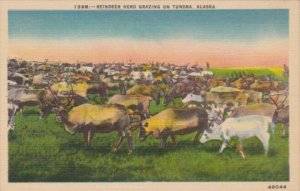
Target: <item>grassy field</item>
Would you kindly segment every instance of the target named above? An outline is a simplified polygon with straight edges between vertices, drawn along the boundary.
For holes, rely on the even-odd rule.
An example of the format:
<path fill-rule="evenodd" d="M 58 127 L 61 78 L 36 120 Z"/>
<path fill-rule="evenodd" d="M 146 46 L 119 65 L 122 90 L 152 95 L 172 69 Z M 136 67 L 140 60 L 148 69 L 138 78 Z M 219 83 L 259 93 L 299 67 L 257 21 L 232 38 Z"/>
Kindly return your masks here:
<path fill-rule="evenodd" d="M 268 68 L 258 67 L 234 67 L 230 68 L 213 68 L 210 70 L 214 72 L 215 76 L 222 77 L 226 77 L 226 76 L 231 74 L 232 73 L 237 73 L 242 72 L 245 74 L 250 74 L 252 73 L 256 75 L 254 76 L 259 76 L 259 77 L 263 76 L 272 75 L 275 79 L 284 81 L 287 79 L 282 75 L 284 71 L 283 67 L 272 67 Z"/>
<path fill-rule="evenodd" d="M 218 153 L 221 142 L 215 141 L 204 144 L 193 144 L 194 133 L 177 137 L 178 144 L 174 147 L 169 140 L 164 150 L 159 150 L 159 140 L 149 137 L 143 142 L 138 141 L 137 132 L 133 134 L 134 151 L 133 155 L 128 155 L 125 143 L 117 154 L 111 153 L 112 145 L 116 138 L 117 133 L 96 134 L 90 147 L 84 146 L 83 135 L 78 133 L 73 135 L 68 134 L 63 128 L 62 124 L 55 122 L 54 115 L 50 115 L 47 119 L 39 120 L 37 110 L 32 107 L 27 107 L 23 117 L 18 113 L 15 118 L 16 127 L 14 131 L 9 132 L 9 181 L 14 182 L 77 182 L 114 181 L 289 181 L 288 144 L 288 133 L 286 138 L 280 137 L 280 124 L 270 140 L 270 152 L 268 157 L 264 156 L 264 151 L 260 142 L 255 138 L 248 139 L 244 144 L 246 159 L 242 159 L 233 147 L 227 148 L 222 155 Z M 150 110 L 153 115 L 166 107 L 151 103 Z M 97 103 L 99 99 L 90 94 L 91 102 Z M 176 105 L 180 104 L 180 100 L 176 100 Z"/>

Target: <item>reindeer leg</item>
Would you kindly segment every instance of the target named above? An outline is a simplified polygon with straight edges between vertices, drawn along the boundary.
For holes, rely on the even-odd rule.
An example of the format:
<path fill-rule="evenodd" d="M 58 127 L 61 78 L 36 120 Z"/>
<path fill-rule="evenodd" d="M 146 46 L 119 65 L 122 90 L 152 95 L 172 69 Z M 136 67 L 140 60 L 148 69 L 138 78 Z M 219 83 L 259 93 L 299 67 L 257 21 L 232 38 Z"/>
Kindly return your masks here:
<path fill-rule="evenodd" d="M 83 137 L 84 135 L 84 140 L 85 146 L 88 146 L 88 132 L 84 132 Z"/>
<path fill-rule="evenodd" d="M 42 120 L 43 116 L 43 112 L 41 108 L 39 110 L 39 120 Z"/>
<path fill-rule="evenodd" d="M 108 90 L 105 90 L 105 95 L 103 97 L 105 102 L 108 98 Z"/>
<path fill-rule="evenodd" d="M 87 133 L 87 143 L 89 147 L 91 145 L 91 141 L 93 136 L 93 133 L 90 129 Z"/>
<path fill-rule="evenodd" d="M 11 125 L 11 130 L 14 130 L 15 128 L 15 123 L 13 119 L 12 118 Z"/>
<path fill-rule="evenodd" d="M 116 146 L 118 145 L 118 141 L 119 142 L 121 138 L 121 134 L 119 132 L 116 140 L 113 146 L 113 152 L 116 152 L 117 151 Z"/>
<path fill-rule="evenodd" d="M 119 140 L 117 145 L 116 146 L 116 152 L 120 147 L 120 146 L 124 139 L 123 135 Z"/>
<path fill-rule="evenodd" d="M 223 142 L 220 150 L 219 153 L 222 153 L 223 151 L 227 146 L 229 142 L 230 141 L 225 139 Z"/>
<path fill-rule="evenodd" d="M 119 132 L 118 137 L 114 145 L 113 152 L 117 152 L 117 151 L 119 148 L 124 138 L 125 137 L 121 135 L 121 132 L 120 134 Z"/>
<path fill-rule="evenodd" d="M 161 138 L 160 149 L 164 149 L 168 136 L 165 136 Z"/>
<path fill-rule="evenodd" d="M 243 150 L 242 143 L 238 144 L 237 143 L 236 149 L 237 147 L 237 150 L 240 154 L 243 159 L 245 159 L 245 155 Z"/>
<path fill-rule="evenodd" d="M 13 116 L 12 116 L 8 123 L 9 123 L 9 124 L 10 129 L 8 130 L 14 130 L 15 126 L 15 125 L 14 121 Z"/>
<path fill-rule="evenodd" d="M 284 124 L 284 130 L 283 134 L 284 138 L 286 135 L 286 131 L 289 125 L 290 124 Z"/>
<path fill-rule="evenodd" d="M 127 136 L 126 134 L 127 140 L 128 144 L 127 142 L 128 150 L 128 155 L 129 155 L 133 152 L 133 148 L 132 139 L 131 132 L 129 131 L 127 131 Z"/>
<path fill-rule="evenodd" d="M 171 135 L 171 139 L 173 144 L 176 145 L 177 144 L 176 139 L 176 135 L 172 134 Z"/>
<path fill-rule="evenodd" d="M 19 109 L 20 108 L 19 110 L 22 117 L 23 117 L 23 113 L 24 109 L 23 105 L 20 105 Z"/>
<path fill-rule="evenodd" d="M 197 130 L 197 132 L 194 138 L 194 144 L 195 144 L 199 141 L 199 137 L 201 132 L 200 130 Z"/>
<path fill-rule="evenodd" d="M 176 106 L 175 98 L 172 98 L 172 104 L 175 108 Z"/>
<path fill-rule="evenodd" d="M 93 130 L 91 133 L 91 141 L 93 139 L 95 132 Z"/>
<path fill-rule="evenodd" d="M 283 137 L 285 137 L 286 133 L 286 125 L 284 124 L 282 124 L 282 130 L 281 128 L 282 136 Z"/>

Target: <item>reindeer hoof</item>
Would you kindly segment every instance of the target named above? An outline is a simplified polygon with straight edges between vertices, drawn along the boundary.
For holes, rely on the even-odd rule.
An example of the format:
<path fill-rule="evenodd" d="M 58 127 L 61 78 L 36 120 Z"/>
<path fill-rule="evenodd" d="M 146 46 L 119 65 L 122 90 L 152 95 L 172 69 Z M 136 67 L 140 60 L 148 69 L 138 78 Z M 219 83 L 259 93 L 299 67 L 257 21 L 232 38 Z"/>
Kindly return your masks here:
<path fill-rule="evenodd" d="M 131 155 L 133 152 L 131 149 L 128 153 L 128 155 Z"/>
<path fill-rule="evenodd" d="M 113 148 L 113 153 L 116 153 L 117 152 L 117 148 Z"/>

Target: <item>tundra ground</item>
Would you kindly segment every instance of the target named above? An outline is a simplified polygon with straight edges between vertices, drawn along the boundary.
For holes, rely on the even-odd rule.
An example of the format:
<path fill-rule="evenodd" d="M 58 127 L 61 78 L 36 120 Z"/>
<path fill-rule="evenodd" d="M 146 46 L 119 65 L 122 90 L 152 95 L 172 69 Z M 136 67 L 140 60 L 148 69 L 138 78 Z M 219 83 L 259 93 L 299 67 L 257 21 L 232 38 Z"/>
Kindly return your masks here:
<path fill-rule="evenodd" d="M 63 128 L 61 124 L 55 122 L 54 115 L 49 116 L 49 118 L 44 120 L 39 120 L 34 109 L 28 109 L 25 117 L 16 116 L 16 130 L 9 133 L 9 180 L 13 182 L 29 182 L 52 181 L 56 182 L 75 181 L 285 181 L 289 180 L 288 145 L 288 135 L 285 139 L 280 136 L 280 129 L 278 124 L 275 134 L 270 138 L 270 153 L 268 157 L 265 157 L 263 148 L 261 144 L 255 137 L 245 141 L 244 147 L 247 157 L 244 161 L 233 147 L 226 149 L 223 154 L 217 154 L 221 143 L 217 141 L 204 144 L 193 144 L 193 138 L 194 134 L 186 135 L 177 137 L 177 146 L 171 145 L 170 139 L 164 151 L 159 149 L 159 140 L 149 137 L 143 142 L 138 141 L 137 131 L 133 136 L 134 140 L 134 153 L 128 157 L 125 143 L 119 153 L 115 154 L 111 152 L 112 145 L 116 138 L 117 133 L 96 134 L 90 147 L 84 146 L 83 138 L 82 134 L 69 135 Z"/>
<path fill-rule="evenodd" d="M 137 132 L 133 133 L 134 153 L 128 156 L 125 141 L 120 150 L 117 154 L 112 153 L 112 146 L 118 133 L 95 134 L 91 147 L 84 146 L 83 135 L 79 133 L 71 135 L 64 130 L 62 125 L 56 122 L 53 113 L 46 119 L 39 120 L 36 108 L 26 106 L 23 118 L 18 113 L 15 119 L 16 127 L 14 131 L 9 132 L 9 182 L 79 182 L 120 181 L 289 181 L 289 160 L 288 133 L 284 139 L 280 135 L 280 129 L 281 125 L 277 125 L 275 134 L 271 136 L 269 157 L 264 156 L 263 146 L 255 137 L 245 141 L 244 146 L 246 154 L 246 159 L 242 159 L 232 146 L 227 148 L 222 155 L 217 153 L 222 142 L 214 141 L 203 144 L 193 144 L 194 134 L 177 136 L 177 146 L 172 145 L 169 139 L 164 151 L 159 149 L 159 140 L 149 137 L 143 142 L 139 142 Z M 152 101 L 150 108 L 151 114 L 155 114 L 164 109 L 163 105 L 156 106 Z M 99 99 L 92 94 L 88 97 L 92 103 L 98 103 Z M 176 100 L 175 105 L 180 105 L 180 100 Z"/>
<path fill-rule="evenodd" d="M 259 77 L 271 75 L 275 79 L 283 81 L 284 81 L 288 80 L 282 75 L 284 71 L 283 67 L 271 67 L 267 68 L 259 67 L 232 67 L 230 68 L 212 68 L 211 71 L 213 71 L 215 76 L 221 77 L 225 77 L 229 74 L 238 73 L 250 74 L 254 74 Z"/>

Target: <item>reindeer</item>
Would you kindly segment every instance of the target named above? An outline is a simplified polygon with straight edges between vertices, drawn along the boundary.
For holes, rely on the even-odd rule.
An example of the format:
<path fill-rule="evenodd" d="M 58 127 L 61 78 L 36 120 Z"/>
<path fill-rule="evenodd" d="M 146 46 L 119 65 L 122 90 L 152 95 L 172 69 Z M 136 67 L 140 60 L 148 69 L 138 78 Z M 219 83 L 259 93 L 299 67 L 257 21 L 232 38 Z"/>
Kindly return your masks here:
<path fill-rule="evenodd" d="M 96 132 L 101 132 L 101 133 L 117 131 L 118 133 L 118 137 L 113 147 L 113 152 L 117 152 L 121 144 L 125 138 L 127 138 L 128 154 L 132 154 L 132 140 L 130 124 L 130 119 L 129 114 L 131 114 L 131 111 L 120 105 L 101 105 L 83 104 L 76 107 L 73 107 L 69 105 L 72 101 L 74 94 L 69 94 L 66 104 L 63 104 L 60 100 L 50 88 L 49 89 L 55 98 L 55 105 L 54 105 L 57 109 L 56 120 L 63 123 L 66 131 L 72 134 L 76 132 L 83 133 L 84 137 L 85 144 L 89 146 L 93 137 Z"/>
<path fill-rule="evenodd" d="M 18 105 L 12 102 L 9 102 L 8 105 L 8 129 L 10 130 L 14 130 L 15 126 L 14 117 L 16 113 L 16 112 L 18 109 Z"/>
<path fill-rule="evenodd" d="M 256 91 L 265 92 L 270 92 L 272 90 L 277 89 L 277 88 L 279 84 L 277 81 L 269 80 L 263 81 L 259 80 L 255 80 L 249 87 L 251 89 Z"/>
<path fill-rule="evenodd" d="M 282 137 L 285 137 L 286 131 L 287 126 L 288 128 L 289 122 L 289 114 L 288 95 L 288 91 L 286 90 L 287 91 L 283 91 L 276 93 L 272 92 L 269 96 L 269 100 L 272 104 L 276 106 L 276 109 L 273 117 L 273 121 L 276 123 L 280 123 L 282 124 L 281 133 Z"/>
<path fill-rule="evenodd" d="M 35 106 L 40 106 L 41 104 L 41 103 L 36 93 L 37 90 L 33 90 L 25 88 L 13 88 L 8 90 L 8 102 L 11 102 L 17 105 L 19 110 L 22 116 L 24 109 L 25 104 L 26 105 Z"/>

